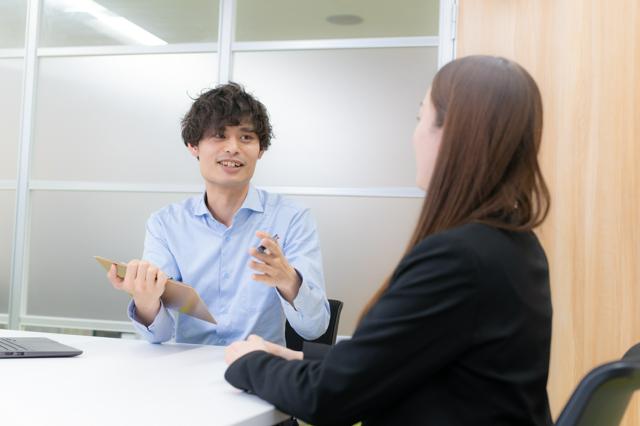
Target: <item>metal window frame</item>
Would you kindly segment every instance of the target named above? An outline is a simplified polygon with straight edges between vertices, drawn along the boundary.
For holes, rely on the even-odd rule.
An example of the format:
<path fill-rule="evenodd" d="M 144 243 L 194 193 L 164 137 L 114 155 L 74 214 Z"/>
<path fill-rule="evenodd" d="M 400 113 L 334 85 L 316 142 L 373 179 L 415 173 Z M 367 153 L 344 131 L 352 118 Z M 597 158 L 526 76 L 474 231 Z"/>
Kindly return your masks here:
<path fill-rule="evenodd" d="M 233 71 L 233 53 L 241 52 L 379 48 L 426 47 L 438 47 L 438 68 L 455 57 L 458 0 L 440 0 L 439 33 L 437 37 L 404 37 L 238 42 L 234 41 L 235 28 L 236 0 L 220 0 L 217 43 L 195 43 L 171 44 L 164 46 L 119 46 L 41 47 L 37 46 L 43 0 L 28 0 L 25 45 L 24 49 L 0 49 L 0 59 L 13 58 L 24 58 L 24 67 L 17 180 L 0 180 L 0 190 L 16 190 L 16 195 L 9 305 L 9 314 L 0 314 L 0 324 L 7 324 L 10 329 L 17 329 L 23 326 L 38 326 L 130 332 L 134 330 L 128 322 L 77 318 L 68 318 L 32 315 L 25 313 L 28 291 L 28 273 L 30 213 L 30 192 L 36 190 L 52 191 L 129 192 L 155 193 L 160 192 L 196 193 L 201 191 L 201 187 L 192 185 L 155 185 L 151 184 L 73 181 L 37 180 L 30 179 L 30 173 L 35 104 L 37 92 L 38 60 L 42 57 L 158 54 L 169 53 L 218 53 L 218 82 L 223 83 L 229 81 Z M 334 196 L 357 197 L 420 198 L 424 196 L 424 192 L 414 187 L 327 187 L 271 186 L 262 188 L 274 192 L 291 195 L 312 196 Z"/>
<path fill-rule="evenodd" d="M 37 49 L 37 53 L 38 57 L 79 56 L 127 55 L 156 54 L 189 53 L 213 53 L 218 51 L 218 43 L 213 43 L 189 43 L 173 44 L 158 46 L 140 46 L 136 45 L 126 46 L 89 46 L 67 47 L 41 47 Z"/>
<path fill-rule="evenodd" d="M 71 329 L 92 330 L 111 331 L 118 332 L 135 333 L 135 329 L 131 323 L 127 321 L 105 320 L 76 318 L 34 315 L 22 315 L 20 325 L 21 328 L 30 326 L 41 327 L 67 328 Z"/>
<path fill-rule="evenodd" d="M 20 324 L 20 318 L 26 310 L 27 274 L 26 261 L 28 257 L 29 194 L 29 180 L 33 125 L 32 119 L 35 108 L 38 58 L 37 57 L 37 45 L 41 7 L 41 0 L 29 0 L 27 12 L 25 45 L 25 62 L 23 78 L 23 93 L 20 132 L 20 139 L 17 174 L 14 231 L 12 250 L 12 263 L 10 277 L 8 326 L 12 329 L 18 328 Z"/>
<path fill-rule="evenodd" d="M 218 62 L 218 83 L 223 84 L 229 82 L 232 72 L 232 62 L 233 58 L 232 45 L 235 32 L 236 4 L 236 0 L 220 0 L 219 7 L 220 7 L 219 16 L 220 19 L 218 28 L 219 30 L 218 41 L 219 45 Z"/>
<path fill-rule="evenodd" d="M 25 49 L 24 49 L 3 48 L 5 49 L 0 49 L 0 59 L 6 59 L 15 58 L 19 59 L 24 58 L 25 54 Z"/>
<path fill-rule="evenodd" d="M 452 60 L 456 57 L 456 46 L 458 11 L 458 0 L 440 0 L 439 39 L 439 53 L 438 68 L 440 68 Z"/>
<path fill-rule="evenodd" d="M 128 192 L 151 193 L 174 193 L 197 194 L 203 191 L 202 185 L 177 184 L 172 185 L 141 183 L 115 182 L 74 181 L 31 180 L 29 187 L 30 191 L 57 191 L 80 192 L 116 192 L 123 193 Z M 416 187 L 394 186 L 387 186 L 377 187 L 373 186 L 361 187 L 330 187 L 286 186 L 262 186 L 257 186 L 269 192 L 287 195 L 340 197 L 343 196 L 351 197 L 384 198 L 423 198 L 426 193 Z"/>
<path fill-rule="evenodd" d="M 16 190 L 17 181 L 15 180 L 0 180 L 0 190 Z"/>
<path fill-rule="evenodd" d="M 349 49 L 378 48 L 428 47 L 439 47 L 439 36 L 421 36 L 419 37 L 370 38 L 332 39 L 287 40 L 278 41 L 236 42 L 232 44 L 232 52 L 284 51 L 301 50 Z"/>

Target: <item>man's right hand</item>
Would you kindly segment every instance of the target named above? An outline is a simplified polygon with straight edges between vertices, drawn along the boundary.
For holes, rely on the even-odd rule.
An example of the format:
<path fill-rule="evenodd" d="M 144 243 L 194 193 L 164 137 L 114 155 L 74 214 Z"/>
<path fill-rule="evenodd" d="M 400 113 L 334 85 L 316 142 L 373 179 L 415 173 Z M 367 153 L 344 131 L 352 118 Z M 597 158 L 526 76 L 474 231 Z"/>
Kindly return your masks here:
<path fill-rule="evenodd" d="M 107 275 L 108 279 L 116 289 L 124 291 L 132 296 L 135 304 L 137 318 L 146 326 L 150 325 L 155 318 L 160 308 L 160 298 L 163 294 L 168 277 L 154 265 L 146 261 L 135 260 L 131 260 L 127 265 L 125 277 L 121 278 L 117 276 L 116 266 L 112 265 Z"/>

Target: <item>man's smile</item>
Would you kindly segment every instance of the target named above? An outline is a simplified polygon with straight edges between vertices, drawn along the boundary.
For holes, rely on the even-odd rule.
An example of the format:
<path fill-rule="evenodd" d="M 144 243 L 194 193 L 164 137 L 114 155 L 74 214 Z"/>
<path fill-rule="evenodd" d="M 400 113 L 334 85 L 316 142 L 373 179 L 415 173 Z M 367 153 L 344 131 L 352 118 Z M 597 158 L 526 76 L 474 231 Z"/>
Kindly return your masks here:
<path fill-rule="evenodd" d="M 221 165 L 227 167 L 238 168 L 244 166 L 244 165 L 242 162 L 234 160 L 222 160 L 217 163 Z"/>

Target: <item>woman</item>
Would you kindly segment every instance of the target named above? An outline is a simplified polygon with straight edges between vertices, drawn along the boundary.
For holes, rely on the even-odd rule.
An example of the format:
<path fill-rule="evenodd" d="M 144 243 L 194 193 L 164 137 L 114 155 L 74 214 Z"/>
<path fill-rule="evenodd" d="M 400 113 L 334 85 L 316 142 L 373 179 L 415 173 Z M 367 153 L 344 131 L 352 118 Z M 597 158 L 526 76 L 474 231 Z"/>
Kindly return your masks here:
<path fill-rule="evenodd" d="M 549 359 L 552 314 L 547 259 L 532 229 L 544 221 L 551 200 L 537 161 L 542 129 L 542 105 L 539 90 L 530 75 L 519 65 L 506 59 L 486 56 L 472 56 L 453 61 L 439 70 L 423 103 L 413 140 L 417 163 L 417 185 L 426 190 L 424 206 L 404 258 L 368 304 L 353 337 L 330 348 L 324 354 L 295 352 L 253 336 L 244 342 L 236 342 L 225 350 L 229 367 L 224 377 L 234 386 L 255 393 L 283 411 L 314 424 L 352 424 L 361 420 L 365 424 L 502 425 L 551 425 L 546 387 Z"/>

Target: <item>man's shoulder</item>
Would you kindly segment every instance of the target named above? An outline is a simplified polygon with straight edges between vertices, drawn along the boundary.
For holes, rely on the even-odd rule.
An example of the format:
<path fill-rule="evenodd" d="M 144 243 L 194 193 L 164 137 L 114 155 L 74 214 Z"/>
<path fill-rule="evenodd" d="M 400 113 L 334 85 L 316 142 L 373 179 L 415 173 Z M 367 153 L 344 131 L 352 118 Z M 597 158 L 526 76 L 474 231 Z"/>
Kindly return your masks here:
<path fill-rule="evenodd" d="M 182 219 L 186 216 L 192 216 L 197 208 L 202 199 L 202 195 L 196 195 L 180 201 L 169 204 L 155 211 L 151 214 L 149 219 L 162 222 L 169 222 Z"/>
<path fill-rule="evenodd" d="M 261 189 L 257 189 L 263 202 L 263 205 L 266 211 L 278 213 L 285 213 L 294 215 L 302 213 L 310 209 L 302 203 L 280 193 L 271 192 Z"/>

